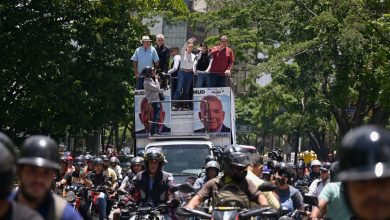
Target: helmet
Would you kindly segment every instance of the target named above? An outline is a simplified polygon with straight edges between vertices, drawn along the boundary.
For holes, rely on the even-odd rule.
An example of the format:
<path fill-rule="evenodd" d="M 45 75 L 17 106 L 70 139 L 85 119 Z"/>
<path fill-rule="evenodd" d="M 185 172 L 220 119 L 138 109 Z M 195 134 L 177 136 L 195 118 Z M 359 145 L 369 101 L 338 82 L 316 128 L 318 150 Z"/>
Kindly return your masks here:
<path fill-rule="evenodd" d="M 157 148 L 152 148 L 148 149 L 145 153 L 144 159 L 146 163 L 146 165 L 148 161 L 153 160 L 158 160 L 158 161 L 163 163 L 165 158 L 164 157 L 163 153 L 162 153 L 161 149 Z"/>
<path fill-rule="evenodd" d="M 214 168 L 218 170 L 216 171 L 220 171 L 220 166 L 218 162 L 216 161 L 209 161 L 205 166 L 205 170 L 209 169 L 210 168 Z"/>
<path fill-rule="evenodd" d="M 321 166 L 321 162 L 318 160 L 313 160 L 310 165 L 311 167 L 316 166 Z"/>
<path fill-rule="evenodd" d="M 216 161 L 217 159 L 212 155 L 208 155 L 205 159 L 205 164 L 206 164 L 210 161 Z"/>
<path fill-rule="evenodd" d="M 59 169 L 59 152 L 57 143 L 49 137 L 37 135 L 33 135 L 26 139 L 22 145 L 20 159 L 18 160 L 18 164 L 22 164 L 31 165 L 53 169 Z"/>
<path fill-rule="evenodd" d="M 94 159 L 94 165 L 103 165 L 104 163 L 103 159 L 102 159 L 98 157 Z"/>
<path fill-rule="evenodd" d="M 250 164 L 249 151 L 248 153 L 247 149 L 243 148 L 238 145 L 230 145 L 225 148 L 222 154 L 222 158 L 223 166 L 228 165 L 233 165 L 242 167 L 246 167 Z"/>
<path fill-rule="evenodd" d="M 147 77 L 151 77 L 152 73 L 152 68 L 148 66 L 147 66 L 142 70 L 141 75 L 147 78 Z"/>
<path fill-rule="evenodd" d="M 337 176 L 337 175 L 339 172 L 339 162 L 337 161 L 335 162 L 333 162 L 330 168 L 330 173 L 331 181 L 335 182 L 338 181 Z"/>
<path fill-rule="evenodd" d="M 342 140 L 342 145 L 340 151 L 340 172 L 338 176 L 340 181 L 351 181 L 366 180 L 390 177 L 390 132 L 383 128 L 370 125 L 372 126 L 363 126 L 349 131 Z"/>
<path fill-rule="evenodd" d="M 305 165 L 304 161 L 299 161 L 297 165 L 296 164 L 296 169 L 305 169 L 306 167 L 306 163 Z"/>
<path fill-rule="evenodd" d="M 142 157 L 144 157 L 145 151 L 146 150 L 139 150 L 137 154 L 137 156 Z"/>
<path fill-rule="evenodd" d="M 60 159 L 60 163 L 67 163 L 67 161 L 68 161 L 66 156 L 61 156 Z"/>
<path fill-rule="evenodd" d="M 320 168 L 320 170 L 329 171 L 331 167 L 332 164 L 328 162 L 326 162 L 322 164 Z"/>
<path fill-rule="evenodd" d="M 83 159 L 83 158 L 79 156 L 80 157 L 76 157 L 74 161 L 74 164 L 79 164 L 83 165 L 84 164 Z"/>
<path fill-rule="evenodd" d="M 278 163 L 275 167 L 275 172 L 276 172 L 280 175 L 288 178 L 289 179 L 294 177 L 295 173 L 293 168 L 288 165 L 284 162 L 282 162 Z"/>
<path fill-rule="evenodd" d="M 6 199 L 9 194 L 12 190 L 12 184 L 14 176 L 16 169 L 15 165 L 16 163 L 16 158 L 13 153 L 4 144 L 0 143 L 0 198 L 1 200 Z"/>
<path fill-rule="evenodd" d="M 130 165 L 138 164 L 142 164 L 140 165 L 144 166 L 144 159 L 142 157 L 138 156 L 137 156 L 133 158 L 132 158 L 130 162 L 132 164 Z"/>
<path fill-rule="evenodd" d="M 107 155 L 102 155 L 101 158 L 104 162 L 109 161 L 110 160 Z"/>
<path fill-rule="evenodd" d="M 0 143 L 4 145 L 4 147 L 6 147 L 15 158 L 16 161 L 18 156 L 17 153 L 17 149 L 12 140 L 6 135 L 4 133 L 0 132 Z"/>
<path fill-rule="evenodd" d="M 115 157 L 111 157 L 110 159 L 110 163 L 115 163 L 119 164 L 119 162 L 120 162 L 118 158 L 114 156 Z"/>
<path fill-rule="evenodd" d="M 93 157 L 90 155 L 88 154 L 84 156 L 84 160 L 88 161 L 92 160 Z"/>

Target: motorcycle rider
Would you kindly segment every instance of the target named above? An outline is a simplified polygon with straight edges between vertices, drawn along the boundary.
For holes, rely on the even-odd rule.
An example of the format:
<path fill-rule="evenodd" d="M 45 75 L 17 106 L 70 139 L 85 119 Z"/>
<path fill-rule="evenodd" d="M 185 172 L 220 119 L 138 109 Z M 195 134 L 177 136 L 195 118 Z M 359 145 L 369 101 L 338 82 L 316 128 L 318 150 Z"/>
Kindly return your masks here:
<path fill-rule="evenodd" d="M 320 178 L 320 172 L 321 162 L 318 160 L 312 160 L 310 166 L 310 172 L 308 176 L 307 177 L 307 181 L 308 185 L 312 185 L 310 184 L 316 179 Z"/>
<path fill-rule="evenodd" d="M 155 207 L 163 203 L 167 203 L 172 198 L 173 194 L 173 176 L 169 173 L 162 170 L 163 169 L 165 157 L 160 148 L 149 148 L 145 153 L 144 157 L 145 165 L 145 170 L 140 172 L 134 177 L 132 189 L 130 190 L 134 196 L 134 199 L 138 206 L 142 206 L 147 204 L 151 204 Z M 165 219 L 169 219 L 168 214 L 163 212 Z"/>
<path fill-rule="evenodd" d="M 110 161 L 110 160 L 106 155 L 102 155 L 101 157 L 104 163 L 103 164 L 103 172 L 105 176 L 110 177 L 111 177 L 112 185 L 112 189 L 116 189 L 117 185 L 117 176 L 114 170 L 113 169 L 109 167 Z"/>
<path fill-rule="evenodd" d="M 94 164 L 92 155 L 88 154 L 84 157 L 84 163 L 85 165 L 84 169 L 84 173 L 88 174 L 88 173 L 93 171 L 94 169 Z"/>
<path fill-rule="evenodd" d="M 194 189 L 198 191 L 200 190 L 207 181 L 218 176 L 220 170 L 220 166 L 218 162 L 212 160 L 208 162 L 207 163 L 204 168 L 205 170 L 205 174 L 204 176 L 197 179 L 194 184 Z"/>
<path fill-rule="evenodd" d="M 295 168 L 296 170 L 296 174 L 293 181 L 294 183 L 294 187 L 298 189 L 300 189 L 303 187 L 308 187 L 307 178 L 309 178 L 305 175 L 306 165 L 303 160 L 300 160 L 297 164 Z"/>
<path fill-rule="evenodd" d="M 16 191 L 12 196 L 12 199 L 28 206 L 39 212 L 44 219 L 82 219 L 81 217 L 66 200 L 51 192 L 50 189 L 56 173 L 59 168 L 59 153 L 57 143 L 49 137 L 36 135 L 28 137 L 24 142 L 21 148 L 21 153 L 20 158 L 18 161 L 18 172 L 20 179 L 20 190 Z"/>
<path fill-rule="evenodd" d="M 208 181 L 194 197 L 189 202 L 186 206 L 188 208 L 193 209 L 206 199 L 212 197 L 212 207 L 232 206 L 232 204 L 224 204 L 228 197 L 234 198 L 235 201 L 240 201 L 240 203 L 248 208 L 250 207 L 250 201 L 254 201 L 263 206 L 267 206 L 268 204 L 265 196 L 258 191 L 256 186 L 250 182 L 246 181 L 245 177 L 247 174 L 246 169 L 249 164 L 249 154 L 246 149 L 238 145 L 230 145 L 223 150 L 222 157 L 222 168 L 224 172 L 224 175 L 215 178 Z M 236 192 L 232 192 L 231 188 L 234 188 Z"/>
<path fill-rule="evenodd" d="M 85 180 L 85 183 L 87 187 L 91 188 L 92 186 L 97 187 L 102 187 L 106 186 L 106 182 L 107 178 L 103 171 L 103 167 L 104 161 L 100 158 L 96 158 L 94 161 L 94 171 L 90 172 L 87 176 Z M 107 214 L 106 210 L 107 206 L 107 195 L 103 192 L 101 192 L 98 198 L 99 210 L 99 220 L 103 220 L 107 218 Z"/>
<path fill-rule="evenodd" d="M 320 168 L 320 178 L 313 181 L 309 188 L 309 192 L 306 194 L 313 196 L 318 197 L 325 186 L 327 184 L 330 182 L 330 171 L 331 163 L 327 162 L 326 162 L 322 164 Z"/>
<path fill-rule="evenodd" d="M 120 162 L 118 158 L 114 156 L 110 158 L 110 167 L 115 173 L 118 179 L 122 179 L 122 169 L 119 164 Z"/>
<path fill-rule="evenodd" d="M 346 134 L 343 139 L 340 151 L 340 171 L 338 177 L 345 187 L 344 194 L 348 205 L 353 215 L 358 219 L 390 219 L 390 168 L 390 132 L 378 126 L 369 125 L 353 129 Z"/>
<path fill-rule="evenodd" d="M 85 175 L 83 172 L 82 168 L 84 165 L 83 161 L 81 157 L 76 157 L 74 161 L 75 169 L 75 171 L 66 173 L 66 174 L 60 182 L 58 182 L 56 186 L 59 187 L 63 185 L 69 185 L 82 184 L 84 183 Z"/>
<path fill-rule="evenodd" d="M 262 156 L 257 153 L 252 153 L 250 156 L 250 163 L 247 169 L 247 172 L 246 179 L 251 182 L 256 186 L 258 187 L 265 182 L 265 181 L 260 178 L 263 174 L 262 175 L 263 169 L 263 160 Z M 279 209 L 280 207 L 279 201 L 273 192 L 262 192 L 266 198 L 269 205 L 271 207 L 275 209 Z"/>
<path fill-rule="evenodd" d="M 15 151 L 16 148 L 12 141 L 4 134 L 0 132 L 0 219 L 11 220 L 43 220 L 39 213 L 26 206 L 21 204 L 14 201 L 8 201 L 7 198 L 10 194 L 12 190 L 12 184 L 15 176 L 16 168 L 17 154 Z"/>
<path fill-rule="evenodd" d="M 125 190 L 128 189 L 135 175 L 141 171 L 144 170 L 144 160 L 142 157 L 138 156 L 136 156 L 130 161 L 131 165 L 130 164 L 130 169 L 127 173 L 126 177 L 123 180 L 121 185 L 119 189 Z"/>
<path fill-rule="evenodd" d="M 304 205 L 303 200 L 302 194 L 299 191 L 299 190 L 294 187 L 290 185 L 292 177 L 293 177 L 294 173 L 293 169 L 289 167 L 283 162 L 280 162 L 275 168 L 275 183 L 277 187 L 275 191 L 278 197 L 279 197 L 279 201 L 280 203 L 283 208 L 288 209 L 288 212 L 293 212 L 293 211 L 298 209 L 302 209 Z"/>

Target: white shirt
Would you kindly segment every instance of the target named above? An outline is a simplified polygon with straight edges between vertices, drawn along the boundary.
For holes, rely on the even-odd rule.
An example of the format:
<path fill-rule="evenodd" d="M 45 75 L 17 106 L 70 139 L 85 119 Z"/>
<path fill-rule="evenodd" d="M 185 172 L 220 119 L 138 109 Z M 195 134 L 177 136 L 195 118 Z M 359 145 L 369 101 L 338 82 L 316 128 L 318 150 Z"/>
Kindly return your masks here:
<path fill-rule="evenodd" d="M 187 42 L 186 42 L 181 50 L 181 62 L 180 67 L 183 69 L 189 69 L 196 70 L 195 59 L 196 59 L 196 55 L 190 52 L 191 53 L 186 52 L 187 44 Z"/>
<path fill-rule="evenodd" d="M 179 67 L 181 59 L 181 56 L 179 55 L 175 55 L 173 59 L 173 68 L 169 70 L 168 70 L 167 74 L 171 75 L 173 73 L 177 71 Z"/>
<path fill-rule="evenodd" d="M 322 179 L 317 179 L 312 182 L 309 188 L 309 192 L 306 194 L 309 195 L 317 197 L 319 196 L 322 190 L 325 186 L 326 184 L 330 182 L 329 178 L 324 182 L 323 183 Z"/>

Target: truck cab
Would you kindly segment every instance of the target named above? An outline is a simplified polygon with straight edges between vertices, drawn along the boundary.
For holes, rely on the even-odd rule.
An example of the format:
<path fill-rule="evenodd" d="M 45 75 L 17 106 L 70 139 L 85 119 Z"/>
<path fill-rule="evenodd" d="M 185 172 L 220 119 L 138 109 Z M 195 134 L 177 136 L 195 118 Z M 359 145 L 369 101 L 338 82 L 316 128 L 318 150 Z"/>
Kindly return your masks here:
<path fill-rule="evenodd" d="M 153 109 L 144 96 L 144 90 L 136 90 L 134 99 L 135 107 L 135 135 L 136 139 L 135 148 L 135 152 L 153 147 L 161 148 L 167 160 L 164 170 L 173 174 L 174 178 L 177 183 L 182 183 L 189 176 L 196 176 L 201 173 L 205 158 L 210 155 L 214 155 L 217 149 L 228 145 L 235 144 L 235 110 L 234 94 L 230 87 L 220 87 L 216 88 L 193 88 L 193 100 L 171 100 L 171 92 L 169 88 L 164 92 L 165 100 L 160 102 L 161 107 L 160 118 L 158 122 L 152 122 Z M 150 129 L 152 123 L 158 123 L 159 130 L 161 135 L 154 136 L 150 135 Z M 179 105 L 184 102 L 190 108 L 183 110 L 173 110 L 172 106 Z"/>

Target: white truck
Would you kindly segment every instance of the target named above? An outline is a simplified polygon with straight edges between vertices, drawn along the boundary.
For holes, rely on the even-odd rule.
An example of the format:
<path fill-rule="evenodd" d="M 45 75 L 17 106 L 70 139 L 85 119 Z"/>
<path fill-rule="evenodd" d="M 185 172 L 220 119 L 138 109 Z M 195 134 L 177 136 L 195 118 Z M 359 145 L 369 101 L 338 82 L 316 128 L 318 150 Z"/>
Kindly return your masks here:
<path fill-rule="evenodd" d="M 160 119 L 158 123 L 158 128 L 162 135 L 154 136 L 150 135 L 151 124 L 157 122 L 152 122 L 153 113 L 153 109 L 146 101 L 143 90 L 137 90 L 135 94 L 135 125 L 136 147 L 135 152 L 142 150 L 146 150 L 151 147 L 158 147 L 162 149 L 165 155 L 167 161 L 164 170 L 173 174 L 177 183 L 184 181 L 187 177 L 192 175 L 196 176 L 201 172 L 204 165 L 205 158 L 210 155 L 214 155 L 217 149 L 231 144 L 235 144 L 236 137 L 235 118 L 235 110 L 234 94 L 230 87 L 222 87 L 218 88 L 194 88 L 193 100 L 181 101 L 171 101 L 171 92 L 169 89 L 164 92 L 165 99 L 161 104 L 162 109 L 160 115 Z M 181 106 L 184 104 L 190 109 L 174 111 L 172 109 L 172 105 Z"/>

